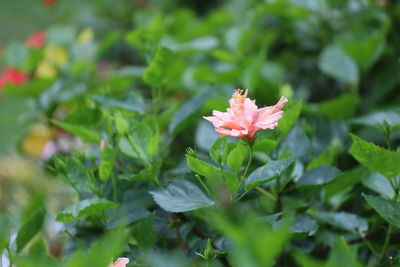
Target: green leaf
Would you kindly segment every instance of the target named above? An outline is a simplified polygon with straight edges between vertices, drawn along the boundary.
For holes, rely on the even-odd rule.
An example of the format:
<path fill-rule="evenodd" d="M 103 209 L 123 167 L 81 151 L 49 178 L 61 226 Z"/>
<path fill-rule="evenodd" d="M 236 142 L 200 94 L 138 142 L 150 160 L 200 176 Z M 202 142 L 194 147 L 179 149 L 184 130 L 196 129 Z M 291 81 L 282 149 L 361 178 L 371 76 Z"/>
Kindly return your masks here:
<path fill-rule="evenodd" d="M 378 193 L 383 197 L 388 199 L 392 199 L 395 195 L 395 192 L 388 178 L 378 173 L 374 172 L 375 173 L 370 173 L 369 176 L 365 175 L 366 176 L 368 176 L 362 180 L 363 185 L 372 190 Z"/>
<path fill-rule="evenodd" d="M 167 48 L 159 45 L 154 56 L 154 57 L 148 67 L 143 74 L 143 78 L 144 82 L 154 87 L 161 87 L 166 79 L 167 70 L 169 69 L 171 64 L 173 64 L 173 52 Z"/>
<path fill-rule="evenodd" d="M 360 97 L 358 95 L 350 93 L 345 93 L 337 97 L 332 98 L 316 105 L 311 107 L 313 113 L 327 117 L 331 119 L 339 120 L 349 118 L 354 114 L 358 106 L 360 101 Z"/>
<path fill-rule="evenodd" d="M 181 131 L 183 130 L 186 125 L 190 120 L 191 115 L 198 111 L 207 99 L 211 97 L 212 93 L 212 91 L 210 90 L 206 90 L 201 93 L 192 98 L 192 99 L 183 105 L 174 115 L 169 125 L 168 130 L 170 134 L 175 136 L 176 135 Z"/>
<path fill-rule="evenodd" d="M 246 191 L 248 191 L 275 178 L 283 171 L 288 168 L 291 163 L 294 162 L 294 158 L 289 158 L 281 160 L 273 161 L 272 161 L 261 167 L 260 167 L 251 173 L 247 179 L 246 178 L 245 187 Z"/>
<path fill-rule="evenodd" d="M 345 83 L 356 84 L 358 83 L 358 78 L 359 74 L 358 72 L 358 68 L 353 59 L 346 55 L 339 47 L 332 45 L 325 48 L 322 52 L 319 58 L 319 67 L 321 71 L 327 75 Z"/>
<path fill-rule="evenodd" d="M 209 153 L 209 154 L 211 158 L 215 163 L 223 165 L 225 162 L 227 158 L 227 153 L 228 148 L 227 137 L 220 137 L 222 138 L 218 138 L 210 148 Z"/>
<path fill-rule="evenodd" d="M 56 220 L 62 222 L 66 223 L 74 221 L 79 220 L 88 216 L 101 215 L 105 210 L 117 208 L 120 205 L 105 199 L 99 198 L 93 198 L 89 199 L 83 200 L 79 202 L 68 207 L 59 213 L 57 215 Z"/>
<path fill-rule="evenodd" d="M 368 33 L 364 36 L 360 36 L 360 34 L 355 34 L 343 36 L 336 38 L 335 43 L 349 56 L 359 65 L 360 69 L 364 71 L 370 68 L 375 61 L 379 58 L 384 49 L 385 43 L 385 34 L 381 31 L 376 31 L 372 33 Z"/>
<path fill-rule="evenodd" d="M 199 209 L 204 207 L 208 207 L 214 205 L 214 201 L 210 199 L 194 184 L 188 181 L 180 179 L 176 179 L 165 187 L 160 189 L 156 191 L 150 191 L 150 193 L 153 197 L 156 203 L 165 210 L 171 212 L 184 212 Z"/>
<path fill-rule="evenodd" d="M 294 225 L 292 226 L 291 233 L 296 234 L 307 234 L 307 236 L 311 236 L 315 234 L 318 229 L 318 225 L 316 221 L 312 219 L 308 216 L 301 215 L 297 215 L 296 217 L 295 215 Z"/>
<path fill-rule="evenodd" d="M 392 178 L 399 174 L 400 174 L 400 152 L 396 152 L 387 150 L 372 143 L 366 141 L 360 138 L 353 134 L 350 134 L 353 140 L 353 143 L 349 151 L 350 154 L 362 165 L 368 168 L 373 171 L 379 172 L 389 178 Z"/>
<path fill-rule="evenodd" d="M 97 95 L 92 95 L 92 98 L 101 104 L 102 104 L 123 109 L 136 112 L 140 114 L 143 114 L 144 110 L 144 104 L 142 99 L 142 101 L 138 100 L 141 98 L 137 97 L 133 98 L 134 99 L 129 99 L 124 101 L 120 101 L 115 99 L 103 96 Z"/>
<path fill-rule="evenodd" d="M 119 176 L 120 179 L 122 179 L 130 181 L 152 181 L 157 180 L 156 174 L 160 167 L 161 163 L 157 163 L 153 164 L 149 167 L 144 169 L 137 173 L 133 174 L 127 174 Z"/>
<path fill-rule="evenodd" d="M 337 177 L 340 173 L 340 172 L 337 168 L 329 166 L 320 166 L 309 171 L 302 175 L 297 182 L 297 183 L 300 187 L 307 186 L 317 186 L 325 184 L 331 181 Z"/>
<path fill-rule="evenodd" d="M 132 232 L 134 236 L 138 243 L 139 248 L 144 251 L 147 251 L 151 249 L 153 245 L 157 238 L 157 235 L 155 231 L 155 227 L 154 222 L 155 220 L 154 215 L 150 215 L 145 218 L 134 225 Z"/>
<path fill-rule="evenodd" d="M 267 154 L 273 149 L 277 146 L 278 143 L 277 140 L 267 139 L 262 139 L 260 140 L 256 140 L 256 141 L 253 146 L 254 153 L 255 152 L 259 152 Z"/>
<path fill-rule="evenodd" d="M 19 230 L 16 238 L 17 252 L 20 252 L 35 235 L 41 230 L 44 220 L 46 212 L 44 208 L 40 207 L 37 211 L 37 212 L 33 214 L 31 218 L 24 223 Z"/>
<path fill-rule="evenodd" d="M 325 190 L 325 197 L 326 199 L 330 199 L 338 195 L 351 190 L 355 184 L 359 182 L 364 176 L 365 178 L 365 169 L 360 167 L 355 169 L 348 171 L 342 173 L 338 176 L 332 181 L 326 185 Z"/>
<path fill-rule="evenodd" d="M 325 266 L 328 267 L 346 266 L 359 267 L 363 266 L 358 262 L 357 257 L 357 250 L 351 248 L 347 245 L 346 240 L 342 237 L 341 237 L 335 242 L 329 257 L 329 259 Z"/>
<path fill-rule="evenodd" d="M 315 217 L 319 220 L 329 224 L 340 229 L 341 229 L 356 233 L 365 234 L 368 229 L 368 223 L 366 219 L 360 217 L 355 214 L 346 212 L 316 212 Z"/>
<path fill-rule="evenodd" d="M 353 119 L 352 122 L 355 124 L 359 124 L 379 128 L 384 124 L 384 120 L 391 127 L 396 129 L 400 129 L 400 110 L 398 109 L 391 109 L 389 110 L 379 111 L 368 114 L 364 116 Z"/>
<path fill-rule="evenodd" d="M 368 204 L 380 214 L 380 216 L 388 222 L 399 228 L 400 228 L 400 204 L 398 201 L 385 199 L 380 197 L 369 195 L 367 195 L 363 194 L 363 196 L 366 200 Z"/>
<path fill-rule="evenodd" d="M 112 173 L 114 165 L 116 158 L 116 154 L 113 147 L 111 145 L 107 144 L 101 152 L 101 159 L 99 169 L 99 176 L 102 181 L 107 182 L 110 177 Z"/>
<path fill-rule="evenodd" d="M 239 141 L 233 149 L 228 155 L 227 160 L 227 164 L 230 169 L 235 172 L 239 171 L 244 161 L 249 153 L 249 146 L 245 143 L 241 141 Z"/>
<path fill-rule="evenodd" d="M 124 248 L 126 235 L 123 228 L 117 228 L 113 230 L 106 233 L 100 240 L 90 244 L 90 251 L 76 250 L 75 251 L 62 266 L 65 267 L 81 267 L 92 266 L 105 267 L 110 266 L 111 260 L 119 256 Z"/>
<path fill-rule="evenodd" d="M 231 193 L 236 193 L 238 186 L 238 181 L 236 175 L 232 173 L 222 170 L 222 171 L 218 168 L 206 162 L 191 156 L 187 153 L 186 158 L 188 167 L 193 171 L 203 176 L 207 179 L 207 183 L 211 186 L 212 190 L 217 189 L 224 183 L 228 188 Z"/>
<path fill-rule="evenodd" d="M 219 179 L 217 178 L 221 176 L 220 170 L 216 167 L 204 161 L 191 156 L 187 154 L 186 157 L 186 161 L 189 168 L 196 173 L 200 174 L 208 179 Z"/>
<path fill-rule="evenodd" d="M 321 166 L 326 166 L 333 165 L 335 159 L 339 151 L 339 143 L 337 142 L 332 142 L 332 144 L 324 150 L 321 154 L 316 157 L 308 164 L 306 169 L 308 170 Z"/>
<path fill-rule="evenodd" d="M 65 130 L 70 132 L 75 135 L 82 138 L 85 141 L 93 143 L 98 143 L 102 140 L 99 134 L 90 130 L 83 126 L 75 125 L 50 119 L 51 122 L 55 125 Z"/>
<path fill-rule="evenodd" d="M 284 116 L 282 118 L 279 122 L 279 126 L 278 128 L 283 135 L 285 135 L 291 130 L 298 120 L 301 113 L 303 103 L 300 101 L 291 106 L 290 108 L 285 110 Z"/>

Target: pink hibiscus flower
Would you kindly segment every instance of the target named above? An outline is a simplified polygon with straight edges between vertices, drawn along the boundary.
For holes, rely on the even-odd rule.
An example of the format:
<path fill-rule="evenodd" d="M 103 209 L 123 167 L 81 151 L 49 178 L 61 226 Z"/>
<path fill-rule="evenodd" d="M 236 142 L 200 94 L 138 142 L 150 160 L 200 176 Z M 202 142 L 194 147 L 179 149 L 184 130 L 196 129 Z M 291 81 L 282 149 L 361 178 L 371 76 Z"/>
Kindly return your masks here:
<path fill-rule="evenodd" d="M 0 74 L 0 89 L 6 85 L 8 84 L 17 85 L 21 85 L 25 84 L 28 80 L 29 79 L 29 75 L 28 73 L 12 68 L 8 67 L 4 69 L 3 73 Z"/>
<path fill-rule="evenodd" d="M 41 30 L 40 30 L 36 32 L 29 37 L 27 39 L 25 43 L 28 48 L 35 49 L 41 48 L 44 44 L 45 43 L 46 35 L 45 31 Z"/>
<path fill-rule="evenodd" d="M 129 263 L 129 259 L 127 258 L 121 257 L 123 258 L 119 258 L 111 265 L 108 267 L 125 267 L 127 266 L 125 265 Z"/>
<path fill-rule="evenodd" d="M 227 112 L 222 112 L 215 110 L 213 112 L 213 116 L 203 117 L 205 119 L 213 123 L 214 127 L 221 137 L 224 136 L 231 136 L 239 138 L 243 138 L 252 139 L 257 131 L 261 129 L 275 129 L 278 125 L 278 121 L 282 118 L 283 114 L 282 108 L 288 100 L 282 96 L 276 105 L 259 108 L 256 105 L 254 100 L 247 98 L 248 90 L 243 94 L 243 90 L 237 88 L 229 102 L 231 107 L 227 109 Z"/>

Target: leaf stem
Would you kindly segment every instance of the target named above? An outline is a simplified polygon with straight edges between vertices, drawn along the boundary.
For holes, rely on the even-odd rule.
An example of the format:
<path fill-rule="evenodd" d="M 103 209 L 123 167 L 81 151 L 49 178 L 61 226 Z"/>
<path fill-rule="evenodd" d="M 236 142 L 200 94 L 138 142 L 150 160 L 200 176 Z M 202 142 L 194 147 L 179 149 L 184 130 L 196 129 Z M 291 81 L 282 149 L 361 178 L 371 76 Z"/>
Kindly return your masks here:
<path fill-rule="evenodd" d="M 246 167 L 244 172 L 243 173 L 241 177 L 241 179 L 240 183 L 242 184 L 245 179 L 250 166 L 253 158 L 253 149 L 251 145 L 249 143 L 250 150 L 249 155 L 249 159 Z"/>
<path fill-rule="evenodd" d="M 390 222 L 389 225 L 388 229 L 386 233 L 384 244 L 382 249 L 380 257 L 382 261 L 383 260 L 385 255 L 386 250 L 390 242 L 392 230 L 393 228 L 393 226 Z"/>
<path fill-rule="evenodd" d="M 277 201 L 276 196 L 275 198 L 272 194 L 261 187 L 259 186 L 257 186 L 256 189 L 257 190 L 264 195 L 270 198 L 271 199 L 275 202 Z"/>
<path fill-rule="evenodd" d="M 207 186 L 202 180 L 200 176 L 196 174 L 195 176 L 196 178 L 202 186 L 207 192 L 208 193 L 214 198 L 215 198 L 215 196 Z"/>

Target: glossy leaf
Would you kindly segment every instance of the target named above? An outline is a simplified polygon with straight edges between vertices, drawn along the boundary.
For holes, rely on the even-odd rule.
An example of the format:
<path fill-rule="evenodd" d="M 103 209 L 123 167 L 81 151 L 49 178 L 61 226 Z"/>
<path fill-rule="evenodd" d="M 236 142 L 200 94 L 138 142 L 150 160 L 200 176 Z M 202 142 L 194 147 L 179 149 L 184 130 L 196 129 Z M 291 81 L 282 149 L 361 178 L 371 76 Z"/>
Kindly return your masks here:
<path fill-rule="evenodd" d="M 209 198 L 194 184 L 186 180 L 178 179 L 169 184 L 165 187 L 154 191 L 150 191 L 150 193 L 153 197 L 156 203 L 165 210 L 171 212 L 185 212 L 202 208 L 207 207 L 214 205 L 214 201 Z"/>
<path fill-rule="evenodd" d="M 319 212 L 315 214 L 318 219 L 335 227 L 352 232 L 357 232 L 361 234 L 365 234 L 368 229 L 368 224 L 367 220 L 352 213 L 344 212 Z"/>
<path fill-rule="evenodd" d="M 297 183 L 300 187 L 313 186 L 319 186 L 327 183 L 331 181 L 337 177 L 340 173 L 340 172 L 337 168 L 329 166 L 321 166 L 316 168 L 315 168 L 307 172 L 302 176 L 301 176 L 297 182 Z"/>
<path fill-rule="evenodd" d="M 246 191 L 248 191 L 255 187 L 263 184 L 275 178 L 287 168 L 291 165 L 290 164 L 295 160 L 293 158 L 290 158 L 281 160 L 273 161 L 272 161 L 261 167 L 252 172 L 246 180 L 245 185 Z"/>

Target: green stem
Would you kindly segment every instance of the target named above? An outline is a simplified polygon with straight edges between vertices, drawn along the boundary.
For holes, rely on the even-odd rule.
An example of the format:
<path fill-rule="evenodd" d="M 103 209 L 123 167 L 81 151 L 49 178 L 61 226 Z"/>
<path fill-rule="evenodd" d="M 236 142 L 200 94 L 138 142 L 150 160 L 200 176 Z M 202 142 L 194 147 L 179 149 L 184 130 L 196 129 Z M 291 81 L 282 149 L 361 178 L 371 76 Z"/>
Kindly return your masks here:
<path fill-rule="evenodd" d="M 363 241 L 366 245 L 371 251 L 376 258 L 379 259 L 380 259 L 380 257 L 379 253 L 375 251 L 375 250 L 366 238 L 361 234 L 359 234 Z"/>
<path fill-rule="evenodd" d="M 215 196 L 211 191 L 202 180 L 200 176 L 196 174 L 195 176 L 196 178 L 203 187 L 210 195 L 214 197 L 215 200 Z"/>
<path fill-rule="evenodd" d="M 257 190 L 264 195 L 270 198 L 271 199 L 275 202 L 277 201 L 276 196 L 275 198 L 272 194 L 261 187 L 259 186 L 257 186 L 256 189 Z"/>
<path fill-rule="evenodd" d="M 249 145 L 250 149 L 249 158 L 247 165 L 243 174 L 241 177 L 241 179 L 240 183 L 242 183 L 245 179 L 250 166 L 253 158 L 253 150 L 251 145 Z"/>
<path fill-rule="evenodd" d="M 117 186 L 116 179 L 116 175 L 114 175 L 116 174 L 112 175 L 111 179 L 112 179 L 113 195 L 113 201 L 116 202 L 117 202 Z"/>
<path fill-rule="evenodd" d="M 383 247 L 382 246 L 381 256 L 380 254 L 381 261 L 383 261 L 385 254 L 386 250 L 390 243 L 391 235 L 393 229 L 393 225 L 390 223 L 389 222 L 389 226 L 387 231 L 386 234 Z M 396 186 L 394 184 L 392 180 L 393 179 L 389 179 L 389 181 L 395 193 L 393 200 L 396 201 L 398 196 L 398 190 Z"/>
<path fill-rule="evenodd" d="M 380 257 L 382 261 L 383 260 L 385 255 L 386 250 L 390 242 L 391 234 L 393 229 L 393 225 L 389 223 L 389 225 L 385 238 L 384 244 L 382 249 Z"/>

